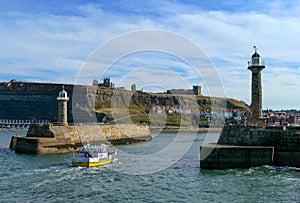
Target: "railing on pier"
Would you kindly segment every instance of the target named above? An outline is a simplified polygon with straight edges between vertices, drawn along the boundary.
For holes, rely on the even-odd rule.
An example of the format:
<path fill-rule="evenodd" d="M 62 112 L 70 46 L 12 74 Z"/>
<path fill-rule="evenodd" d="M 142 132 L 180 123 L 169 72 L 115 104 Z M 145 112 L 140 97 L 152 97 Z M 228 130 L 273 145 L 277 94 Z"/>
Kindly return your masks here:
<path fill-rule="evenodd" d="M 0 128 L 29 128 L 29 125 L 32 124 L 43 124 L 50 123 L 50 121 L 46 120 L 22 120 L 6 119 L 0 119 Z"/>

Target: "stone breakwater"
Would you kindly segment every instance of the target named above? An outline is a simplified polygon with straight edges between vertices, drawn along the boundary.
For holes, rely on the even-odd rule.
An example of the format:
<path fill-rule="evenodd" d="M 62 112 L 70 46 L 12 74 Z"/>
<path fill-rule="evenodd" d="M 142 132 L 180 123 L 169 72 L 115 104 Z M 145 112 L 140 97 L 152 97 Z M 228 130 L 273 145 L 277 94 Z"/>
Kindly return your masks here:
<path fill-rule="evenodd" d="M 143 141 L 151 141 L 151 134 L 148 125 L 91 125 L 69 126 L 55 126 L 51 124 L 45 124 L 43 125 L 31 125 L 25 137 L 17 136 L 13 136 L 10 144 L 10 148 L 15 150 L 16 153 L 37 154 L 42 154 L 61 153 L 70 152 L 76 149 L 82 145 L 82 143 L 89 143 L 96 142 L 102 140 L 110 141 L 114 144 L 126 144 Z"/>
<path fill-rule="evenodd" d="M 253 166 L 270 165 L 283 166 L 300 167 L 300 128 L 267 128 L 245 127 L 224 127 L 224 128 L 217 144 L 209 144 L 205 145 L 200 148 L 200 155 L 201 159 L 200 163 L 200 167 L 204 169 L 242 168 L 245 168 Z M 207 157 L 203 157 L 206 151 L 210 151 L 210 153 Z"/>

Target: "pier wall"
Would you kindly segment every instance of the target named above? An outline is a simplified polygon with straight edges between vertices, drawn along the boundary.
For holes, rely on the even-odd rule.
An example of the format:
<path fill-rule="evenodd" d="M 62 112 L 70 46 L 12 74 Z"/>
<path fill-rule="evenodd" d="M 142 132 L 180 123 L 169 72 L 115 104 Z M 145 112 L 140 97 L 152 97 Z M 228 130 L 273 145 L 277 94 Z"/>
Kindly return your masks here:
<path fill-rule="evenodd" d="M 218 144 L 232 144 L 236 145 L 255 146 L 274 146 L 275 152 L 281 151 L 282 152 L 300 152 L 300 129 L 296 128 L 285 128 L 287 129 L 279 128 L 270 128 L 264 129 L 266 128 L 244 127 L 224 127 L 221 135 L 219 139 Z"/>
<path fill-rule="evenodd" d="M 272 165 L 274 152 L 274 147 L 266 146 L 239 146 L 225 145 L 210 144 L 203 146 L 206 148 L 212 148 L 212 152 L 210 154 L 206 159 L 202 160 L 200 164 L 202 169 L 217 169 L 238 168 L 247 168 L 256 166 L 267 165 Z"/>
<path fill-rule="evenodd" d="M 223 167 L 228 168 L 244 167 L 246 162 L 242 161 L 245 157 L 252 156 L 244 153 L 249 149 L 252 153 L 254 149 L 256 155 L 259 159 L 251 161 L 251 163 L 246 163 L 250 166 L 255 165 L 271 165 L 300 167 L 300 129 L 296 128 L 269 128 L 243 127 L 224 127 L 218 142 L 210 155 L 200 161 L 200 168 L 218 169 Z M 270 153 L 260 149 L 263 145 L 267 151 L 270 147 L 274 148 L 272 155 L 272 162 L 270 162 Z M 207 150 L 211 148 L 209 144 L 201 147 L 200 152 L 201 157 L 201 150 Z M 229 161 L 232 160 L 232 163 Z"/>
<path fill-rule="evenodd" d="M 51 124 L 37 125 L 30 125 L 27 135 L 24 137 L 17 136 L 13 136 L 11 140 L 10 148 L 14 149 L 18 153 L 42 154 L 70 152 L 76 149 L 82 145 L 81 143 L 87 143 L 98 142 L 102 140 L 110 141 L 114 144 L 127 144 L 135 142 L 146 141 L 151 141 L 151 136 L 149 126 L 145 125 L 92 125 L 70 126 L 55 126 Z"/>

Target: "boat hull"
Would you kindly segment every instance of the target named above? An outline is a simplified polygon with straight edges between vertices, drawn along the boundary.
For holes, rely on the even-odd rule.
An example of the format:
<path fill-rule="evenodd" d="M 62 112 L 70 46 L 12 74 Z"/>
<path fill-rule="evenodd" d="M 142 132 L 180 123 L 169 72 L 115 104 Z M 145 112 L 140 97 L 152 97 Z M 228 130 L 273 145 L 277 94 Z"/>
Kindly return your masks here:
<path fill-rule="evenodd" d="M 85 161 L 74 161 L 72 162 L 72 166 L 77 167 L 100 167 L 104 165 L 106 165 L 112 163 L 112 159 L 106 159 L 108 160 L 103 160 L 95 162 Z"/>

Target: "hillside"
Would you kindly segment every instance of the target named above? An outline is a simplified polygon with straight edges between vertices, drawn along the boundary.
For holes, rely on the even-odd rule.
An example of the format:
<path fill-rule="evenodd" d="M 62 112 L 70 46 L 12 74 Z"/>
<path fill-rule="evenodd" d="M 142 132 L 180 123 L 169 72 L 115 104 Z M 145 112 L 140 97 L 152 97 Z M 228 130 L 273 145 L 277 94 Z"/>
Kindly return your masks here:
<path fill-rule="evenodd" d="M 176 125 L 184 123 L 190 123 L 191 116 L 178 113 L 168 114 L 149 114 L 151 108 L 155 107 L 170 108 L 174 110 L 176 108 L 188 108 L 192 113 L 211 110 L 218 111 L 220 107 L 226 105 L 228 110 L 235 109 L 249 111 L 249 107 L 242 102 L 233 99 L 211 98 L 203 96 L 179 95 L 146 93 L 140 91 L 134 92 L 130 91 L 79 85 L 65 84 L 39 83 L 33 83 L 13 81 L 0 83 L 0 119 L 26 119 L 30 120 L 43 119 L 55 122 L 57 121 L 57 103 L 56 98 L 63 85 L 70 98 L 68 105 L 68 122 L 95 122 L 95 114 L 98 122 L 108 122 L 115 121 L 127 123 L 129 122 L 140 123 L 166 123 L 169 125 Z"/>
<path fill-rule="evenodd" d="M 99 121 L 115 121 L 127 123 L 129 122 L 138 123 L 151 123 L 171 125 L 189 125 L 194 118 L 194 114 L 198 112 L 211 111 L 228 111 L 232 110 L 249 111 L 249 107 L 245 103 L 231 98 L 227 99 L 218 98 L 214 97 L 212 98 L 204 96 L 180 95 L 162 94 L 148 93 L 139 91 L 134 93 L 130 91 L 123 91 L 117 90 L 113 91 L 100 88 L 102 93 L 96 97 L 95 104 L 96 104 L 95 109 Z M 151 109 L 156 107 L 167 108 L 177 108 L 181 107 L 189 109 L 191 113 L 187 115 L 178 113 L 163 113 L 159 114 L 155 113 L 151 113 Z"/>

